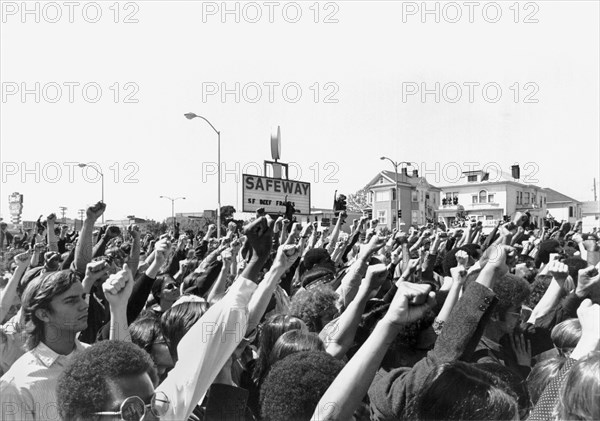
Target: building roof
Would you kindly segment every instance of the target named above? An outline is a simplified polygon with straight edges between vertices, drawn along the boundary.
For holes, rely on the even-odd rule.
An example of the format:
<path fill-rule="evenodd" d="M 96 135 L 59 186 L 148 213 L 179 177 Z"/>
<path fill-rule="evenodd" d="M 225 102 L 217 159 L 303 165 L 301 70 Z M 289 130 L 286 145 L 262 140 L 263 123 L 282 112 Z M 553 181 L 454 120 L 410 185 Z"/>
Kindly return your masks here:
<path fill-rule="evenodd" d="M 478 170 L 468 171 L 464 171 L 460 179 L 445 185 L 441 187 L 443 189 L 468 186 L 484 186 L 490 184 L 513 184 L 519 186 L 541 189 L 542 188 L 532 184 L 528 184 L 520 180 L 528 177 L 522 175 L 521 179 L 514 179 L 510 173 L 500 170 L 496 167 L 491 166 L 488 171 Z M 483 181 L 470 182 L 466 179 L 470 175 L 487 175 L 487 179 Z"/>
<path fill-rule="evenodd" d="M 543 189 L 547 196 L 547 203 L 564 202 L 569 202 L 582 203 L 578 201 L 557 191 L 550 188 L 545 188 Z"/>
<path fill-rule="evenodd" d="M 430 190 L 441 190 L 437 187 L 432 185 L 427 181 L 425 177 L 416 177 L 399 172 L 398 175 L 398 185 L 410 186 L 411 187 L 416 187 L 420 185 L 425 186 Z M 396 177 L 395 172 L 391 171 L 383 170 L 376 175 L 367 185 L 367 187 L 372 185 L 377 184 L 377 180 L 382 176 L 388 180 L 390 184 L 394 184 Z"/>

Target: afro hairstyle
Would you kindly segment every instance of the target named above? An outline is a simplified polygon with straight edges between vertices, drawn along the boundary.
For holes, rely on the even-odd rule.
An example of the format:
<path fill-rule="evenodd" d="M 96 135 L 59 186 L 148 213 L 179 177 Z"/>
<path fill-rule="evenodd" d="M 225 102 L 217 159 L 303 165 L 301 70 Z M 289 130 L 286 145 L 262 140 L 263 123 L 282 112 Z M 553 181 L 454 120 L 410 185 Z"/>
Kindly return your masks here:
<path fill-rule="evenodd" d="M 70 420 L 75 418 L 88 419 L 96 412 L 104 411 L 111 396 L 110 381 L 121 377 L 148 374 L 154 385 L 158 379 L 154 364 L 150 356 L 137 345 L 128 342 L 111 340 L 98 342 L 75 356 L 68 367 L 63 372 L 58 379 L 57 392 L 57 401 L 61 419 Z"/>
<path fill-rule="evenodd" d="M 343 368 L 344 363 L 324 352 L 314 351 L 296 353 L 288 356 L 274 365 L 267 376 L 260 390 L 261 415 L 264 421 L 278 421 L 282 420 L 297 421 L 310 420 L 320 399 Z"/>

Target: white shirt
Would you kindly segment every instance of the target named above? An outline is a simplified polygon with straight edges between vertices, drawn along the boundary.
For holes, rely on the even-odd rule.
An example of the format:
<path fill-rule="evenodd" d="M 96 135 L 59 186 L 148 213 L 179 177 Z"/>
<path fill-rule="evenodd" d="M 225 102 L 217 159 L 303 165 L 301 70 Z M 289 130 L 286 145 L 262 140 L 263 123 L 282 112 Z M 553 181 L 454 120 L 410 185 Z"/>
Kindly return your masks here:
<path fill-rule="evenodd" d="M 19 421 L 40 420 L 47 421 L 60 420 L 57 404 L 56 393 L 57 379 L 74 355 L 90 346 L 75 340 L 75 350 L 68 355 L 62 355 L 55 352 L 42 342 L 35 348 L 21 356 L 0 379 L 0 392 L 1 420 L 6 421 L 12 420 Z"/>
<path fill-rule="evenodd" d="M 171 402 L 169 412 L 160 420 L 179 421 L 188 419 L 194 408 L 204 397 L 208 389 L 245 335 L 248 321 L 248 303 L 257 287 L 255 283 L 240 276 L 230 288 L 225 297 L 212 306 L 194 325 L 186 334 L 179 344 L 177 349 L 179 359 L 174 368 L 156 390 L 166 393 Z"/>

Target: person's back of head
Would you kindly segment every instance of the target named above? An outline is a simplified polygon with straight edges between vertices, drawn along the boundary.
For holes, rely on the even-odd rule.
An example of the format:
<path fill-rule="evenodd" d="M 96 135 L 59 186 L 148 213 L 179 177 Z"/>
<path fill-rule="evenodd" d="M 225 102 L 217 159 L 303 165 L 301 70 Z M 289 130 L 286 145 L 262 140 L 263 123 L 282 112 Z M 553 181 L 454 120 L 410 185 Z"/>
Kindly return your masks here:
<path fill-rule="evenodd" d="M 520 374 L 501 364 L 493 362 L 481 363 L 474 364 L 474 367 L 478 368 L 498 378 L 506 384 L 517 397 L 517 402 L 519 410 L 519 419 L 526 419 L 529 413 L 532 408 L 532 404 L 528 388 L 526 383 L 523 379 Z"/>
<path fill-rule="evenodd" d="M 283 359 L 273 366 L 267 376 L 260 390 L 260 397 L 261 413 L 263 421 L 299 421 L 310 420 L 320 399 L 343 368 L 344 364 L 339 360 L 324 352 L 311 351 L 295 353 Z"/>
<path fill-rule="evenodd" d="M 132 343 L 120 341 L 101 341 L 74 356 L 70 364 L 59 377 L 57 388 L 57 403 L 61 419 L 68 420 L 84 420 L 95 419 L 94 413 L 111 410 L 112 397 L 118 381 L 127 381 L 136 378 L 152 383 L 146 387 L 153 387 L 157 381 L 157 377 L 153 362 L 149 355 L 136 345 Z"/>
<path fill-rule="evenodd" d="M 290 313 L 304 321 L 310 331 L 319 333 L 327 323 L 334 317 L 337 312 L 336 303 L 338 295 L 332 288 L 327 285 L 319 285 L 309 289 L 299 291 L 293 296 L 290 307 Z"/>
<path fill-rule="evenodd" d="M 581 337 L 581 324 L 577 318 L 571 318 L 573 319 L 568 319 L 554 326 L 551 332 L 551 338 L 555 347 L 562 356 L 568 357 L 579 341 Z"/>
<path fill-rule="evenodd" d="M 518 407 L 516 397 L 509 387 L 497 377 L 470 364 L 458 361 L 437 366 L 426 378 L 421 389 L 411 402 L 406 412 L 406 418 L 420 420 L 505 420 L 518 419 Z"/>
<path fill-rule="evenodd" d="M 269 357 L 274 346 L 281 335 L 291 330 L 297 330 L 308 331 L 304 322 L 298 318 L 290 315 L 276 314 L 267 319 L 259 326 L 258 343 L 258 356 L 253 376 L 256 381 L 260 381 L 265 376 L 269 366 Z"/>
<path fill-rule="evenodd" d="M 186 301 L 173 306 L 164 313 L 162 315 L 160 320 L 161 330 L 174 361 L 177 361 L 177 346 L 183 337 L 208 309 L 208 305 L 206 302 L 192 301 Z"/>
<path fill-rule="evenodd" d="M 269 359 L 269 366 L 271 367 L 277 362 L 294 353 L 306 351 L 325 351 L 325 346 L 323 342 L 315 332 L 305 332 L 296 329 L 286 332 L 280 336 L 274 346 Z"/>
<path fill-rule="evenodd" d="M 537 403 L 543 392 L 546 387 L 550 382 L 558 373 L 567 359 L 563 356 L 558 356 L 556 357 L 547 359 L 540 362 L 533 367 L 527 378 L 527 385 L 533 405 Z"/>
<path fill-rule="evenodd" d="M 560 395 L 556 409 L 557 420 L 587 420 L 591 421 L 600 419 L 600 406 L 599 402 L 600 392 L 600 351 L 594 351 L 582 359 L 577 361 L 569 371 Z"/>

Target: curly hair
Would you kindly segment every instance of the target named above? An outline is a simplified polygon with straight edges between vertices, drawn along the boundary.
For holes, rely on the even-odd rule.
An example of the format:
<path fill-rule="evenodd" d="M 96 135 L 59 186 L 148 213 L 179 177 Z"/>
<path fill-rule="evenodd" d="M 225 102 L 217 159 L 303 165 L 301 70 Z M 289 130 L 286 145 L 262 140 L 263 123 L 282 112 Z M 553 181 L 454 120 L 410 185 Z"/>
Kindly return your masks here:
<path fill-rule="evenodd" d="M 324 352 L 314 351 L 296 353 L 288 356 L 274 365 L 267 376 L 260 390 L 260 397 L 261 413 L 263 421 L 274 421 L 287 420 L 291 421 L 310 420 L 313 413 L 320 399 L 343 368 L 344 363 Z"/>
<path fill-rule="evenodd" d="M 310 289 L 300 291 L 293 296 L 290 307 L 290 314 L 303 320 L 311 332 L 320 332 L 324 327 L 321 321 L 322 316 L 336 308 L 335 305 L 339 295 L 328 285 L 319 285 Z"/>
<path fill-rule="evenodd" d="M 529 298 L 531 291 L 529 283 L 523 278 L 510 273 L 506 273 L 495 282 L 493 289 L 499 301 L 495 309 L 495 313 L 502 319 L 510 307 L 516 306 L 520 306 Z"/>
<path fill-rule="evenodd" d="M 532 309 L 537 305 L 545 293 L 549 286 L 552 280 L 552 275 L 537 275 L 535 279 L 530 288 L 531 292 L 525 304 Z"/>
<path fill-rule="evenodd" d="M 111 397 L 111 381 L 122 377 L 148 374 L 153 384 L 157 384 L 157 376 L 153 361 L 150 356 L 135 344 L 127 342 L 110 340 L 98 342 L 75 356 L 70 364 L 59 377 L 57 387 L 57 401 L 61 419 L 88 419 L 96 412 L 105 411 Z"/>

